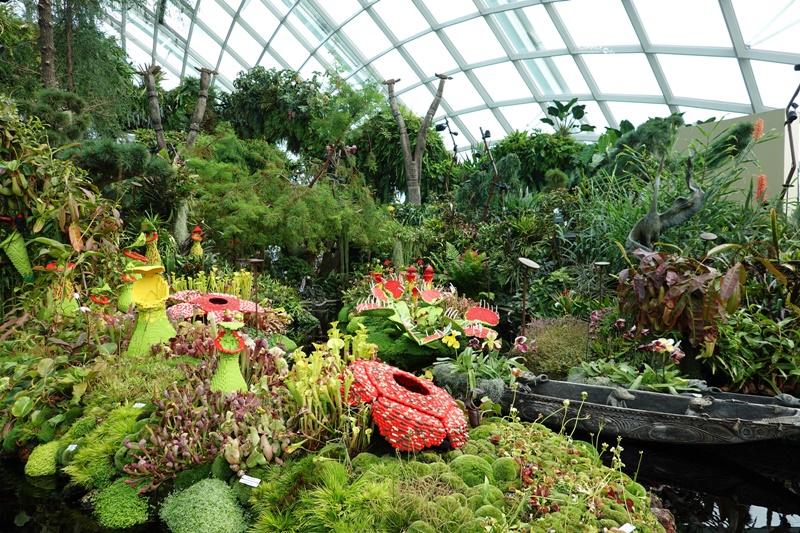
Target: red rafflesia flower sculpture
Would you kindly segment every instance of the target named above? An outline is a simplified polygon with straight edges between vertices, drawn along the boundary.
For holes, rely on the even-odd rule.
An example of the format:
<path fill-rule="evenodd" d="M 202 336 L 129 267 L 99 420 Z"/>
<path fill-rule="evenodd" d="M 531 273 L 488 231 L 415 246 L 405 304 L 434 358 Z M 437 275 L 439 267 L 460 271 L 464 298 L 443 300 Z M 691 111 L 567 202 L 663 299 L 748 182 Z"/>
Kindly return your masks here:
<path fill-rule="evenodd" d="M 453 399 L 445 390 L 398 368 L 374 360 L 357 360 L 348 365 L 354 377 L 348 400 L 352 406 L 359 402 L 372 403 L 372 414 L 381 434 L 396 448 L 403 451 L 419 452 L 425 448 L 441 444 L 447 436 L 453 449 L 460 448 L 468 439 L 468 428 L 465 416 Z"/>

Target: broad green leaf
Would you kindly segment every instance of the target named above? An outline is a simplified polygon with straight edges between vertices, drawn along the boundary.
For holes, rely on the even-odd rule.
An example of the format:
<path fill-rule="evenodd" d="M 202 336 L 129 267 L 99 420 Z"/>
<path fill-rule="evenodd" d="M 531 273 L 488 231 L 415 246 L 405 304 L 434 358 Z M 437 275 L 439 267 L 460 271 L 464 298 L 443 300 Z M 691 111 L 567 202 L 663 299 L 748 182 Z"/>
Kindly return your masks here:
<path fill-rule="evenodd" d="M 11 410 L 11 414 L 16 417 L 20 418 L 24 417 L 30 413 L 33 407 L 33 400 L 27 396 L 23 396 L 18 398 L 13 405 Z"/>
<path fill-rule="evenodd" d="M 43 377 L 47 376 L 51 371 L 55 365 L 55 361 L 51 358 L 42 358 L 38 363 L 36 368 L 39 375 Z"/>

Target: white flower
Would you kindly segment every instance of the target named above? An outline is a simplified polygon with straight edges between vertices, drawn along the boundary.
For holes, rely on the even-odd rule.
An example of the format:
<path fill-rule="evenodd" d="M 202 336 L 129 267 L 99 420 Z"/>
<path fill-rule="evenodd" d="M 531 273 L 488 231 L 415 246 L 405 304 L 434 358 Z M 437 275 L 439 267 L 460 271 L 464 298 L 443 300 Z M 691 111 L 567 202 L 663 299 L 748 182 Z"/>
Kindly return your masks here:
<path fill-rule="evenodd" d="M 86 313 L 90 311 L 90 308 L 85 306 L 78 307 L 81 312 Z"/>

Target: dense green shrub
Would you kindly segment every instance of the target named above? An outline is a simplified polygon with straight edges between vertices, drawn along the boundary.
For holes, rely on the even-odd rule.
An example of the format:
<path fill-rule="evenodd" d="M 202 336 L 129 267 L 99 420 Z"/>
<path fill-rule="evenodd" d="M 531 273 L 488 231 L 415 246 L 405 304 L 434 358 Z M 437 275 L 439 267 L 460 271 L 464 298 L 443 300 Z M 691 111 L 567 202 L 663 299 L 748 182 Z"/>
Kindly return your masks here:
<path fill-rule="evenodd" d="M 217 479 L 205 479 L 181 492 L 170 494 L 165 500 L 159 512 L 159 516 L 167 525 L 172 533 L 195 533 L 201 531 L 208 533 L 242 533 L 247 527 L 243 511 L 231 489 L 225 482 Z"/>
<path fill-rule="evenodd" d="M 34 477 L 51 475 L 56 473 L 57 466 L 56 459 L 56 454 L 59 447 L 58 441 L 53 441 L 36 446 L 25 464 L 25 474 Z"/>
<path fill-rule="evenodd" d="M 149 518 L 149 505 L 146 499 L 139 496 L 136 488 L 128 484 L 124 478 L 120 478 L 109 486 L 99 491 L 92 499 L 94 506 L 94 513 L 100 525 L 105 528 L 112 529 L 124 529 L 145 523 Z"/>
<path fill-rule="evenodd" d="M 88 434 L 76 452 L 71 463 L 63 469 L 72 478 L 72 482 L 85 488 L 98 488 L 107 486 L 118 473 L 114 465 L 113 458 L 125 436 L 133 433 L 141 410 L 133 407 L 118 407 L 110 412 L 100 424 Z"/>
<path fill-rule="evenodd" d="M 588 343 L 588 323 L 573 317 L 561 317 L 559 318 L 535 319 L 526 326 L 525 335 L 535 350 L 515 355 L 521 355 L 528 369 L 536 374 L 546 374 L 552 379 L 565 379 L 569 373 L 570 369 L 580 364 L 586 357 Z"/>

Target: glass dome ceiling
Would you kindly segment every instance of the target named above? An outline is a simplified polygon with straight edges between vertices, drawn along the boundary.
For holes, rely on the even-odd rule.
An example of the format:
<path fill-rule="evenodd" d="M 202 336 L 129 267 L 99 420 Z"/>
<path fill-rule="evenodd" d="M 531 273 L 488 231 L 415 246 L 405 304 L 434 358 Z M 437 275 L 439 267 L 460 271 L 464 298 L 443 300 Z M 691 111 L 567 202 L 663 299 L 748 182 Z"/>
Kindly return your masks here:
<path fill-rule="evenodd" d="M 687 122 L 748 114 L 786 106 L 800 78 L 791 66 L 799 62 L 800 1 L 706 0 L 402 0 L 155 0 L 147 8 L 109 16 L 107 30 L 118 37 L 135 65 L 156 63 L 166 71 L 165 87 L 175 86 L 183 75 L 196 75 L 195 66 L 217 69 L 216 85 L 229 91 L 238 73 L 257 65 L 297 70 L 302 76 L 337 65 L 352 82 L 401 78 L 395 87 L 399 100 L 416 113 L 424 116 L 435 94 L 438 72 L 450 75 L 436 119 L 448 118 L 464 140 L 473 145 L 480 141 L 479 128 L 492 131 L 494 140 L 513 130 L 550 129 L 539 121 L 552 100 L 568 101 L 575 96 L 587 109 L 585 121 L 601 132 L 626 118 L 637 125 L 648 118 L 682 111 Z"/>

